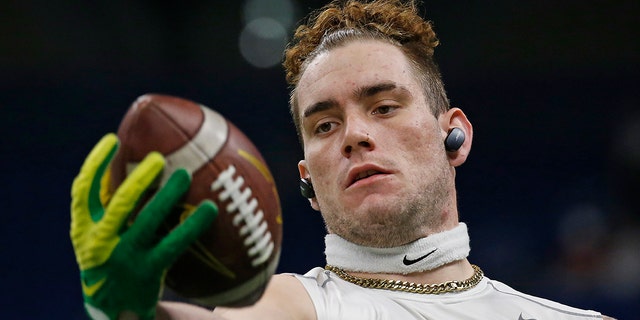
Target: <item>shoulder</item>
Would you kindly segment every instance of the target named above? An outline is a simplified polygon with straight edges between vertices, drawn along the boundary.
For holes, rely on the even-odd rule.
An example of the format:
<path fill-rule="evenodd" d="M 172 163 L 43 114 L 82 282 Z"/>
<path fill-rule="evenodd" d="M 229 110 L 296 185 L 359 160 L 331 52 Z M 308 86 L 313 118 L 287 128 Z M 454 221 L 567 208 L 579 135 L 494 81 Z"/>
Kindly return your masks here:
<path fill-rule="evenodd" d="M 508 305 L 522 311 L 522 314 L 528 314 L 532 317 L 549 317 L 561 319 L 601 319 L 602 317 L 598 312 L 591 310 L 586 310 L 566 305 L 558 302 L 543 298 L 520 292 L 505 284 L 499 281 L 487 279 L 487 286 L 485 290 L 486 298 L 490 300 L 502 301 L 503 305 Z"/>

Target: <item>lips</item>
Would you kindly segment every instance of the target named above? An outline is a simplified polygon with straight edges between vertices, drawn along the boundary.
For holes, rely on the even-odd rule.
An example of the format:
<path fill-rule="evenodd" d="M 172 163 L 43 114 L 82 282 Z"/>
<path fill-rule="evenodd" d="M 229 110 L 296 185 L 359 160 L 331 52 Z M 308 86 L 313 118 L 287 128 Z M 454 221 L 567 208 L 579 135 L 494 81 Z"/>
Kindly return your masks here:
<path fill-rule="evenodd" d="M 385 174 L 389 173 L 385 170 L 377 167 L 373 165 L 365 165 L 367 166 L 356 167 L 352 168 L 349 172 L 347 182 L 344 187 L 347 188 L 354 184 L 360 180 L 376 175 L 381 174 Z"/>
<path fill-rule="evenodd" d="M 367 171 L 357 174 L 353 182 L 353 183 L 361 179 L 380 173 L 379 171 L 375 170 L 367 170 Z"/>

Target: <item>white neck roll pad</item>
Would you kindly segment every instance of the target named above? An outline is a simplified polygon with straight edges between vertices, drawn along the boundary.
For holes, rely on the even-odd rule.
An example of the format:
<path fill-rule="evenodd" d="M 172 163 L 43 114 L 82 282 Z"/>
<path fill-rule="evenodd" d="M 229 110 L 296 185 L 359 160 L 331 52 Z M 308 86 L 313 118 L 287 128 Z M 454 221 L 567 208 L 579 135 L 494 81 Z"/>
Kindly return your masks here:
<path fill-rule="evenodd" d="M 325 252 L 327 264 L 350 271 L 375 273 L 406 274 L 431 270 L 448 263 L 466 258 L 470 251 L 469 238 L 466 224 L 461 222 L 458 226 L 450 230 L 424 237 L 405 245 L 389 248 L 378 248 L 361 246 L 350 242 L 335 234 L 328 234 L 325 238 Z"/>

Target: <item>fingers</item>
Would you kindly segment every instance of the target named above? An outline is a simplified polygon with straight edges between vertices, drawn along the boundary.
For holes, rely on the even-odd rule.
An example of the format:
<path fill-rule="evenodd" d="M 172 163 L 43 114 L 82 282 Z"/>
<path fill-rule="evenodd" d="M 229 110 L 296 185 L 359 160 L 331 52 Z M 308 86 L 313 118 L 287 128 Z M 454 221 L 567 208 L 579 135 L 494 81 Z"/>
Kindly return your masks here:
<path fill-rule="evenodd" d="M 72 233 L 74 229 L 74 224 L 79 225 L 88 223 L 99 220 L 103 210 L 99 196 L 100 184 L 100 180 L 117 149 L 118 140 L 115 134 L 109 133 L 100 140 L 88 155 L 83 164 L 78 175 L 74 180 L 71 191 L 72 201 L 71 205 L 72 223 Z"/>
<path fill-rule="evenodd" d="M 204 200 L 198 207 L 191 216 L 178 226 L 162 240 L 152 252 L 150 257 L 157 266 L 167 267 L 171 265 L 179 255 L 183 253 L 195 240 L 207 230 L 216 218 L 218 214 L 218 210 L 215 204 L 209 200 Z"/>
<path fill-rule="evenodd" d="M 179 168 L 171 175 L 167 182 L 146 205 L 141 211 L 129 231 L 131 238 L 144 245 L 151 242 L 157 230 L 160 225 L 189 188 L 191 180 L 190 174 L 185 169 Z"/>
<path fill-rule="evenodd" d="M 106 212 L 100 224 L 105 234 L 116 234 L 129 215 L 135 208 L 146 190 L 151 186 L 156 178 L 161 173 L 165 163 L 163 156 L 157 152 L 151 152 L 145 158 L 133 171 L 116 190 L 106 209 Z"/>

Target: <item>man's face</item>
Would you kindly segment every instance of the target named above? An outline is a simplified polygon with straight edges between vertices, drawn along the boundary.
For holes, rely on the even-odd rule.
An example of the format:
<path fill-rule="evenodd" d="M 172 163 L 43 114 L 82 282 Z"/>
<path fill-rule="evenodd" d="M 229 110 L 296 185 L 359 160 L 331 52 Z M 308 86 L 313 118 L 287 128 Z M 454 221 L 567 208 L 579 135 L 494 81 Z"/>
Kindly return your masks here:
<path fill-rule="evenodd" d="M 441 230 L 444 217 L 455 210 L 453 171 L 447 160 L 443 142 L 446 131 L 432 114 L 423 93 L 403 53 L 396 46 L 378 41 L 356 41 L 317 56 L 308 66 L 301 78 L 296 90 L 305 157 L 299 164 L 300 176 L 312 181 L 317 196 L 311 202 L 313 207 L 322 213 L 329 231 L 358 244 L 380 247 L 397 246 Z"/>

